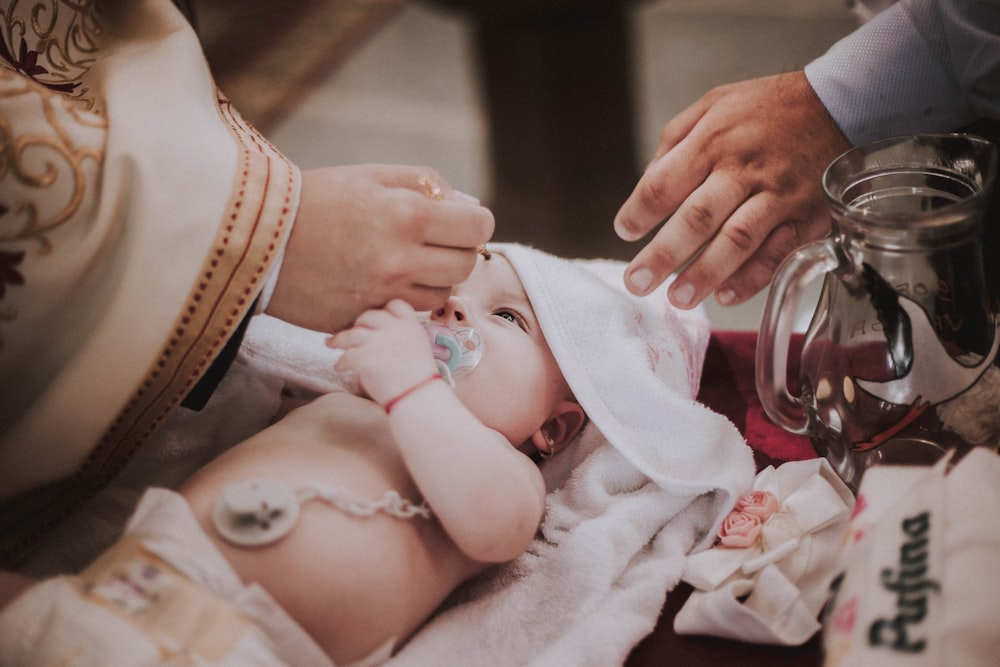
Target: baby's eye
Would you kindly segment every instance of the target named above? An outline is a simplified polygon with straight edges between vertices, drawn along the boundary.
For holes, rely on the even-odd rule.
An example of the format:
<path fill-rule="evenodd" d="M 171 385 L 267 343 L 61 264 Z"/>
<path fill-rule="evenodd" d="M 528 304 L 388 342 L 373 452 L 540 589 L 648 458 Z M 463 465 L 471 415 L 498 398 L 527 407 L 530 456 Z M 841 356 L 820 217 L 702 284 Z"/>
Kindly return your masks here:
<path fill-rule="evenodd" d="M 522 329 L 527 330 L 525 320 L 520 314 L 515 311 L 507 309 L 502 309 L 494 312 L 494 315 L 510 322 L 518 326 Z"/>

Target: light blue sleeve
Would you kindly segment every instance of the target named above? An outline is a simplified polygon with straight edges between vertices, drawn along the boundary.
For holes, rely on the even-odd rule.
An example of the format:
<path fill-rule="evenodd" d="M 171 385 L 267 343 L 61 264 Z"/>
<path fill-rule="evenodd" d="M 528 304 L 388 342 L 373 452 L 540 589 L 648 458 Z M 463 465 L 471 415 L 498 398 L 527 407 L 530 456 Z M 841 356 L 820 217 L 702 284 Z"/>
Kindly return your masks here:
<path fill-rule="evenodd" d="M 974 120 L 985 117 L 1000 119 L 1000 0 L 900 0 L 830 48 L 827 53 L 806 66 L 805 74 L 819 98 L 850 141 L 856 145 L 883 137 L 920 132 L 952 131 Z"/>

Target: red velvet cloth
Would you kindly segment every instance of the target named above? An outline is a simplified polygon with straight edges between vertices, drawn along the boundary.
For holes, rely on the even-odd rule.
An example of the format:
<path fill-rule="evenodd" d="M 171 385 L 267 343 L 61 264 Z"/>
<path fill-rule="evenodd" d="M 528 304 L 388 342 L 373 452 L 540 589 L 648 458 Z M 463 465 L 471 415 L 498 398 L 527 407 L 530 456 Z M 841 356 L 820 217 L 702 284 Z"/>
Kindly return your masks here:
<path fill-rule="evenodd" d="M 786 461 L 812 458 L 816 455 L 808 438 L 791 434 L 771 422 L 762 409 L 755 388 L 754 365 L 757 334 L 753 332 L 717 332 L 712 335 L 708 348 L 699 397 L 702 403 L 728 417 L 744 435 L 753 450 L 758 470 L 770 465 L 777 466 Z M 712 637 L 680 636 L 673 631 L 673 619 L 691 592 L 691 586 L 683 583 L 667 595 L 667 600 L 655 630 L 634 649 L 626 663 L 626 667 L 661 667 L 665 665 L 681 665 L 688 667 L 735 665 L 742 667 L 811 667 L 822 663 L 818 635 L 801 647 L 787 647 L 753 644 Z M 789 363 L 790 375 L 797 372 L 802 338 L 793 335 Z"/>
<path fill-rule="evenodd" d="M 810 439 L 789 432 L 775 425 L 764 413 L 756 391 L 754 368 L 757 336 L 756 332 L 716 332 L 711 337 L 706 355 L 698 400 L 710 408 L 728 417 L 744 436 L 749 446 L 753 449 L 758 470 L 772 464 L 776 466 L 782 462 L 816 457 Z M 790 344 L 788 367 L 789 371 L 789 386 L 795 387 L 803 341 L 802 335 L 793 335 Z"/>

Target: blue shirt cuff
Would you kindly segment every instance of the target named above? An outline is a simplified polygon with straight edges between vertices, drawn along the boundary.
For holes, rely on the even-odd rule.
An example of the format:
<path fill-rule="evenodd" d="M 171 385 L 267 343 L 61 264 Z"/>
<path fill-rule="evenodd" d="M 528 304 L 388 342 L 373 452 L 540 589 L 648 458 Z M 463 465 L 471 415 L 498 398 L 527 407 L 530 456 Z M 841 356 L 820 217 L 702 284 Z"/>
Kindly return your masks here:
<path fill-rule="evenodd" d="M 928 40 L 935 35 L 920 32 L 910 11 L 931 14 L 933 9 L 923 10 L 898 2 L 829 48 L 828 52 L 805 67 L 805 75 L 821 101 L 844 133 L 855 146 L 884 137 L 921 132 L 951 131 L 975 119 L 976 115 L 968 104 L 961 87 Z"/>

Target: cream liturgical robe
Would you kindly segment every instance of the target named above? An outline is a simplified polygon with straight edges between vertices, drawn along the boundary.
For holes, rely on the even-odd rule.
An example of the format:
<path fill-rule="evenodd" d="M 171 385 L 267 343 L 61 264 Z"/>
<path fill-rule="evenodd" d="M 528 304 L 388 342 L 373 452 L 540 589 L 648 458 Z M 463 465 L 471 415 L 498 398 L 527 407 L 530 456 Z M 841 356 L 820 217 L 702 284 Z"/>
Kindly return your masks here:
<path fill-rule="evenodd" d="M 201 377 L 249 311 L 285 238 L 299 200 L 299 171 L 247 125 L 214 86 L 195 34 L 182 14 L 168 0 L 2 0 L 0 20 L 0 321 L 0 564 L 9 565 L 46 529 L 115 476 L 138 446 L 153 433 Z"/>

